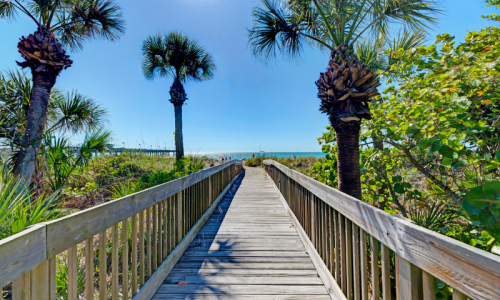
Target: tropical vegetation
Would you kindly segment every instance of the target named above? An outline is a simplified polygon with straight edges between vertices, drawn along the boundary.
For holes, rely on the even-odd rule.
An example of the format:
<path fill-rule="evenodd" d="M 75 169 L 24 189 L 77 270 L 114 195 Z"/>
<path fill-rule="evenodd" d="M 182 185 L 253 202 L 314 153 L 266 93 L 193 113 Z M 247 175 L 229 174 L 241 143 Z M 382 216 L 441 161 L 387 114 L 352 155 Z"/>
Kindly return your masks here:
<path fill-rule="evenodd" d="M 174 81 L 170 89 L 170 102 L 174 105 L 175 119 L 175 136 L 176 158 L 180 160 L 184 155 L 182 124 L 182 108 L 188 98 L 183 86 L 186 82 L 193 81 L 205 81 L 213 78 L 215 69 L 215 64 L 212 55 L 206 52 L 205 50 L 198 42 L 179 32 L 173 31 L 165 35 L 159 34 L 150 36 L 143 42 L 142 51 L 143 55 L 142 68 L 143 73 L 146 78 L 152 80 L 157 77 L 172 77 Z"/>
<path fill-rule="evenodd" d="M 73 62 L 68 55 L 65 48 L 75 51 L 82 50 L 86 39 L 100 38 L 115 41 L 124 33 L 125 26 L 120 7 L 113 0 L 49 0 L 45 1 L 31 0 L 21 0 L 17 1 L 0 1 L 0 18 L 14 21 L 18 14 L 26 16 L 35 23 L 37 30 L 27 37 L 23 36 L 18 44 L 18 49 L 24 61 L 17 64 L 23 68 L 30 68 L 33 82 L 26 123 L 23 134 L 21 146 L 13 168 L 14 173 L 28 182 L 30 182 L 35 171 L 38 155 L 43 137 L 52 90 L 60 73 L 65 69 L 71 66 Z"/>

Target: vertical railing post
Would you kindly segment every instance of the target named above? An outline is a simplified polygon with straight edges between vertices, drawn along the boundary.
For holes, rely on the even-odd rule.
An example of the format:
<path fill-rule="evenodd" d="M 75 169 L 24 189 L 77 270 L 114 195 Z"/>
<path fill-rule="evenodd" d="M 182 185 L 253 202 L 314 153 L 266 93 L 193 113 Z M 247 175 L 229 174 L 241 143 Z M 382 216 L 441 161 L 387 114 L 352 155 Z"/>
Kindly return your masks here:
<path fill-rule="evenodd" d="M 396 257 L 398 264 L 399 274 L 395 274 L 399 279 L 399 285 L 397 288 L 399 292 L 400 299 L 409 300 L 423 300 L 423 283 L 422 270 L 409 262 L 398 255 Z"/>

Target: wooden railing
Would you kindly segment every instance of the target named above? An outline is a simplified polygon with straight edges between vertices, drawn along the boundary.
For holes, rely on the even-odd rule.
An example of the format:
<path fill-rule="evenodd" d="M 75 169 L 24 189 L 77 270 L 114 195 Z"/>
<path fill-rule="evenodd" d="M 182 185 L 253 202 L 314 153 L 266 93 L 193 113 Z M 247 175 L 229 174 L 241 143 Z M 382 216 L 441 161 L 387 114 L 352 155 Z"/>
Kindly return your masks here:
<path fill-rule="evenodd" d="M 41 223 L 15 235 L 0 241 L 0 288 L 12 283 L 12 299 L 55 300 L 57 292 L 62 299 L 74 300 L 79 299 L 150 299 L 179 259 L 234 181 L 241 170 L 241 161 L 232 161 L 122 198 L 46 223 Z"/>
<path fill-rule="evenodd" d="M 453 291 L 451 297 L 455 300 L 471 298 L 485 300 L 500 299 L 500 257 L 465 244 L 419 226 L 406 219 L 391 215 L 271 160 L 263 161 L 267 171 L 282 195 L 282 199 L 301 237 L 333 299 L 400 299 L 405 300 L 428 299 L 436 299 L 436 284 L 446 284 L 446 288 Z"/>

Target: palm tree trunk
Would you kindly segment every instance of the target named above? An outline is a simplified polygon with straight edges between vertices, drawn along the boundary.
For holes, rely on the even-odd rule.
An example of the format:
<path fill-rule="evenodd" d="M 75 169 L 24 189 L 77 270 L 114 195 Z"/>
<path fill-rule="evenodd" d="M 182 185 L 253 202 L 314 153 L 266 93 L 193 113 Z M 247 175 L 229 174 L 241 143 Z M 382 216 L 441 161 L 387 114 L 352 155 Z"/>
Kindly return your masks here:
<path fill-rule="evenodd" d="M 362 195 L 361 191 L 360 168 L 359 140 L 360 130 L 360 122 L 344 122 L 335 118 L 336 120 L 332 122 L 332 127 L 336 130 L 337 142 L 338 170 L 338 186 L 339 190 L 349 195 L 361 200 Z"/>
<path fill-rule="evenodd" d="M 18 156 L 13 169 L 15 174 L 23 178 L 26 182 L 30 182 L 35 169 L 37 157 L 40 149 L 40 146 L 44 131 L 44 127 L 46 120 L 47 111 L 51 90 L 55 83 L 56 79 L 56 75 L 51 72 L 33 72 L 33 86 L 28 114 L 27 124 Z"/>
<path fill-rule="evenodd" d="M 177 161 L 183 157 L 184 157 L 183 139 L 182 126 L 182 104 L 178 105 L 174 105 L 175 115 L 175 136 L 176 156 Z"/>

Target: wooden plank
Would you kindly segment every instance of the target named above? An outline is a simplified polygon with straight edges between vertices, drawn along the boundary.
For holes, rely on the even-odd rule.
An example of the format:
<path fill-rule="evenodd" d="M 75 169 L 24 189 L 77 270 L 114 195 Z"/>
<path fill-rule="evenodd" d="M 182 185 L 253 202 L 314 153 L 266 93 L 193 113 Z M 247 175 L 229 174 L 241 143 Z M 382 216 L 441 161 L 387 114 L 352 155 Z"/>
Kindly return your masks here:
<path fill-rule="evenodd" d="M 102 231 L 99 235 L 99 300 L 107 300 L 107 244 L 106 231 Z"/>
<path fill-rule="evenodd" d="M 172 270 L 172 273 L 178 274 L 195 275 L 203 275 L 207 276 L 210 275 L 214 276 L 216 275 L 220 276 L 225 275 L 234 275 L 257 276 L 276 276 L 281 277 L 286 276 L 309 277 L 309 276 L 318 277 L 318 273 L 316 269 L 299 270 L 295 269 L 233 269 L 211 268 L 202 269 L 192 268 L 193 269 L 177 268 L 177 267 Z"/>
<path fill-rule="evenodd" d="M 381 244 L 381 255 L 382 277 L 382 286 L 383 300 L 391 300 L 391 289 L 390 268 L 390 251 L 388 247 L 383 244 Z"/>
<path fill-rule="evenodd" d="M 395 275 L 399 277 L 398 288 L 401 299 L 416 300 L 423 300 L 423 283 L 422 270 L 421 270 L 404 259 L 396 255 L 396 259 L 398 260 L 398 274 Z"/>
<path fill-rule="evenodd" d="M 160 265 L 163 260 L 163 255 L 162 251 L 163 245 L 163 232 L 162 234 L 163 226 L 163 202 L 161 202 L 157 204 L 158 208 L 158 231 L 157 240 L 158 246 L 157 255 L 157 261 Z"/>
<path fill-rule="evenodd" d="M 360 261 L 361 275 L 360 273 L 361 279 L 361 299 L 364 300 L 368 300 L 368 268 L 369 268 L 368 264 L 367 255 L 368 255 L 367 250 L 367 236 L 365 231 L 361 229 L 360 230 Z"/>
<path fill-rule="evenodd" d="M 335 211 L 335 240 L 335 280 L 338 282 L 342 281 L 341 280 L 341 267 L 340 261 L 341 263 L 340 254 L 340 246 L 341 248 L 340 239 L 340 230 L 339 226 L 340 218 L 339 212 Z"/>
<path fill-rule="evenodd" d="M 140 240 L 139 249 L 139 286 L 141 287 L 144 285 L 145 281 L 145 251 L 144 238 L 145 234 L 144 225 L 144 211 L 140 211 L 142 212 L 139 212 L 139 242 Z"/>
<path fill-rule="evenodd" d="M 166 259 L 168 255 L 168 237 L 169 233 L 168 220 L 168 207 L 167 202 L 168 204 L 168 199 L 166 199 L 166 200 L 162 202 L 163 208 L 163 254 L 162 261 Z"/>
<path fill-rule="evenodd" d="M 151 230 L 151 207 L 146 209 L 146 261 L 146 270 L 147 278 L 150 278 L 152 274 L 152 261 L 151 246 L 152 242 L 151 241 L 152 237 Z"/>
<path fill-rule="evenodd" d="M 426 300 L 436 300 L 435 284 L 435 280 L 434 276 L 431 275 L 424 271 L 422 271 L 423 281 L 423 299 Z"/>
<path fill-rule="evenodd" d="M 399 255 L 411 263 L 441 280 L 466 292 L 471 298 L 484 300 L 495 298 L 500 292 L 500 257 L 499 257 L 419 226 L 407 220 L 388 214 L 365 203 L 338 191 L 306 176 L 281 165 L 274 161 L 266 161 L 265 164 L 271 164 L 313 193 L 321 196 L 322 200 L 326 202 Z"/>
<path fill-rule="evenodd" d="M 370 237 L 371 257 L 371 279 L 372 285 L 371 283 L 372 295 L 372 300 L 378 300 L 381 298 L 379 297 L 380 291 L 380 286 L 379 275 L 380 277 L 379 268 L 379 242 L 372 236 Z"/>
<path fill-rule="evenodd" d="M 137 261 L 137 215 L 133 215 L 131 218 L 131 247 L 132 251 L 131 256 L 131 289 L 132 297 L 134 297 L 137 292 L 137 270 L 138 266 Z M 139 240 L 142 242 L 143 244 L 143 240 Z"/>
<path fill-rule="evenodd" d="M 31 272 L 31 300 L 44 300 L 49 299 L 49 261 L 47 260 L 35 268 Z M 70 291 L 68 289 L 68 295 L 69 299 L 77 299 L 75 298 L 70 298 Z M 74 278 L 68 278 L 70 284 Z"/>
<path fill-rule="evenodd" d="M 215 209 L 218 205 L 231 186 L 239 176 L 235 176 L 218 197 L 214 201 L 214 202 L 193 227 L 173 251 L 169 255 L 165 261 L 160 266 L 153 276 L 147 281 L 143 288 L 139 291 L 134 300 L 140 300 L 142 299 L 147 300 L 151 299 L 167 276 L 174 267 L 182 255 L 189 246 L 191 242 L 201 229 L 205 223 L 210 217 Z"/>
<path fill-rule="evenodd" d="M 319 285 L 323 286 L 323 283 L 319 277 L 306 276 L 302 277 L 294 276 L 269 276 L 227 275 L 194 275 L 172 274 L 167 277 L 164 283 L 169 284 L 177 284 L 182 281 L 185 281 L 189 284 L 201 284 L 210 285 L 215 284 L 238 285 L 290 285 L 288 284 L 297 285 Z"/>
<path fill-rule="evenodd" d="M 77 249 L 77 245 L 74 245 L 74 246 L 68 249 L 68 300 L 77 300 L 78 295 L 77 292 L 78 268 Z"/>
<path fill-rule="evenodd" d="M 346 279 L 347 283 L 346 298 L 349 299 L 354 299 L 353 268 L 353 258 L 352 235 L 352 222 L 347 218 L 345 218 L 345 226 L 346 248 L 346 274 L 347 278 Z"/>
<path fill-rule="evenodd" d="M 122 299 L 124 300 L 128 300 L 129 292 L 129 257 L 128 252 L 129 254 L 128 241 L 128 220 L 126 219 L 122 221 Z"/>
<path fill-rule="evenodd" d="M 217 294 L 189 294 L 189 300 L 229 300 L 255 300 L 257 295 L 231 295 Z M 328 300 L 331 298 L 327 295 L 300 295 L 296 296 L 290 295 L 265 295 L 259 294 L 258 297 L 259 300 Z M 156 300 L 186 300 L 186 294 L 157 294 L 151 299 Z"/>
<path fill-rule="evenodd" d="M 352 235 L 353 257 L 353 278 L 354 300 L 361 300 L 361 281 L 360 248 L 360 243 L 359 228 L 356 224 L 352 223 Z"/>
<path fill-rule="evenodd" d="M 153 227 L 152 232 L 151 238 L 152 240 L 152 270 L 153 272 L 157 269 L 158 265 L 158 258 L 157 254 L 158 248 L 158 205 L 156 204 L 151 208 L 153 209 L 152 216 Z"/>
<path fill-rule="evenodd" d="M 253 295 L 266 294 L 289 295 L 325 295 L 326 293 L 325 287 L 320 285 L 301 286 L 285 285 L 210 285 L 210 286 L 190 284 L 180 286 L 177 284 L 163 284 L 158 290 L 157 294 L 175 294 L 179 293 L 192 294 L 211 294 L 215 293 L 219 294 L 240 295 Z"/>
<path fill-rule="evenodd" d="M 12 299 L 15 300 L 30 300 L 31 298 L 31 272 L 27 272 L 26 274 L 22 275 L 12 282 Z"/>
<path fill-rule="evenodd" d="M 85 300 L 92 300 L 94 291 L 94 256 L 93 241 L 93 236 L 85 241 Z"/>
<path fill-rule="evenodd" d="M 112 293 L 112 300 L 118 300 L 119 286 L 119 282 L 118 278 L 119 274 L 118 251 L 119 246 L 118 245 L 118 224 L 115 224 L 112 228 L 112 264 L 111 269 L 112 267 L 111 273 L 112 273 L 111 277 Z"/>
<path fill-rule="evenodd" d="M 53 257 L 49 259 L 49 299 L 52 300 L 56 300 L 57 295 L 56 278 L 56 267 L 57 263 L 56 261 L 56 257 Z"/>
<path fill-rule="evenodd" d="M 347 273 L 346 246 L 346 231 L 345 222 L 346 218 L 342 215 L 340 213 L 340 220 L 339 218 L 340 228 L 340 239 L 341 249 L 340 247 L 341 254 L 340 252 L 341 258 L 341 285 L 344 295 L 347 295 Z"/>
<path fill-rule="evenodd" d="M 42 263 L 46 260 L 46 249 L 45 245 L 46 241 L 46 228 L 43 222 L 42 224 L 37 224 L 19 233 L 1 240 L 0 241 L 0 286 L 4 286 L 10 283 L 15 279 L 25 274 Z"/>
<path fill-rule="evenodd" d="M 46 253 L 44 260 L 49 258 L 67 249 L 77 243 L 81 242 L 102 231 L 161 201 L 198 182 L 219 171 L 231 166 L 235 163 L 231 161 L 209 169 L 204 170 L 145 190 L 134 194 L 99 205 L 70 215 L 56 220 L 45 223 L 47 228 L 46 231 L 47 236 Z M 9 275 L 10 278 L 14 277 Z"/>

